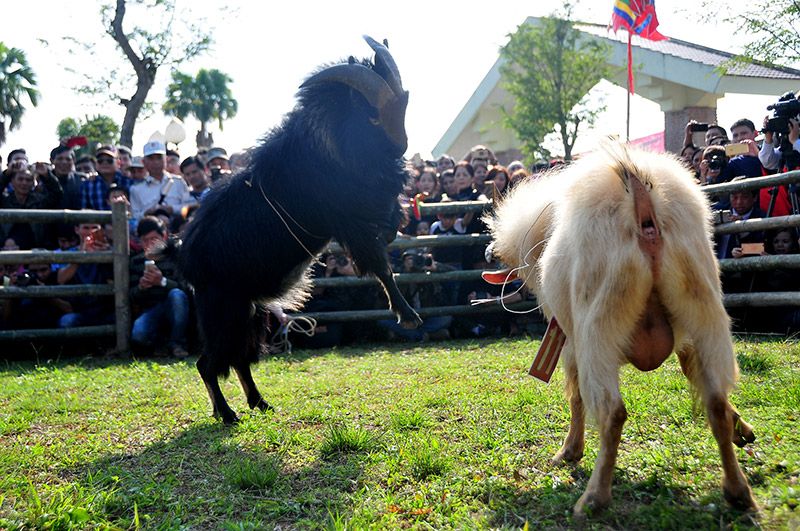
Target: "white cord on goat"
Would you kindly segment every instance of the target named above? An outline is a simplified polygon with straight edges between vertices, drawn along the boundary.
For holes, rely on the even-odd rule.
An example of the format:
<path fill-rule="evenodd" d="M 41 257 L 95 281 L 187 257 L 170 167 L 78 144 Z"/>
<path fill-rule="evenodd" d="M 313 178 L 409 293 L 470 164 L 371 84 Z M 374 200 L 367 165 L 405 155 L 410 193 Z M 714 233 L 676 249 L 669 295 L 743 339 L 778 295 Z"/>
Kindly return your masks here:
<path fill-rule="evenodd" d="M 541 308 L 541 304 L 528 310 L 522 311 L 513 310 L 507 307 L 505 301 L 505 288 L 513 274 L 532 266 L 528 262 L 529 255 L 538 247 L 547 243 L 547 238 L 539 242 L 530 248 L 520 260 L 524 264 L 508 271 L 506 278 L 501 287 L 501 294 L 499 298 L 477 299 L 470 302 L 474 306 L 489 303 L 499 302 L 505 311 L 511 313 L 521 315 L 537 311 Z M 527 239 L 529 233 L 542 214 L 553 205 L 552 201 L 545 206 L 531 225 L 526 232 L 525 239 Z M 509 297 L 518 293 L 524 288 L 524 281 L 514 292 L 508 294 Z M 486 248 L 488 253 L 489 247 Z"/>
<path fill-rule="evenodd" d="M 269 344 L 271 353 L 275 354 L 292 353 L 292 345 L 289 339 L 289 332 L 298 332 L 310 337 L 314 336 L 317 323 L 315 319 L 303 317 L 292 317 L 286 324 L 281 326 L 272 337 Z"/>

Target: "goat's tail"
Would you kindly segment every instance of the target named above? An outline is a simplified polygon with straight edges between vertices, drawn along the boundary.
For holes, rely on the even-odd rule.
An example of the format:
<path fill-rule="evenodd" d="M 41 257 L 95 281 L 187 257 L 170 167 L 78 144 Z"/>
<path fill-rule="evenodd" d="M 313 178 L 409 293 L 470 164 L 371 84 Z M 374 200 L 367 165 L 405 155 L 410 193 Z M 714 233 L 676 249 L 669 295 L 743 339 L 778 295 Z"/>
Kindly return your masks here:
<path fill-rule="evenodd" d="M 543 251 L 551 231 L 555 212 L 555 204 L 563 193 L 566 181 L 558 178 L 559 172 L 553 172 L 545 176 L 521 182 L 510 193 L 497 207 L 495 211 L 483 217 L 490 229 L 493 237 L 492 253 L 506 265 L 516 270 L 516 276 L 524 280 L 530 287 L 534 287 L 536 280 L 536 264 Z"/>

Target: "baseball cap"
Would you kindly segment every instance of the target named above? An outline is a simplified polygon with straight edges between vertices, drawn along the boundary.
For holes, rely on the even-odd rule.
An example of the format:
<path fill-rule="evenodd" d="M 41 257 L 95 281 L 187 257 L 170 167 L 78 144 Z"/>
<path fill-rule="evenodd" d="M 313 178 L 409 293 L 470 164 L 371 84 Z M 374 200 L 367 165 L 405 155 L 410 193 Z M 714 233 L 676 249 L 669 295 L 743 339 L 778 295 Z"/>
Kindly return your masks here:
<path fill-rule="evenodd" d="M 130 167 L 137 168 L 144 168 L 144 163 L 143 165 L 142 157 L 138 156 L 132 157 L 130 165 Z"/>
<path fill-rule="evenodd" d="M 157 154 L 166 155 L 166 147 L 164 143 L 156 140 L 148 142 L 144 145 L 143 154 L 145 157 Z"/>
<path fill-rule="evenodd" d="M 224 160 L 230 160 L 225 149 L 220 147 L 214 147 L 209 149 L 206 155 L 206 160 L 210 161 L 216 158 L 220 158 Z"/>
<path fill-rule="evenodd" d="M 98 148 L 95 153 L 95 158 L 103 154 L 108 155 L 114 158 L 117 156 L 116 149 L 112 146 L 105 145 Z"/>

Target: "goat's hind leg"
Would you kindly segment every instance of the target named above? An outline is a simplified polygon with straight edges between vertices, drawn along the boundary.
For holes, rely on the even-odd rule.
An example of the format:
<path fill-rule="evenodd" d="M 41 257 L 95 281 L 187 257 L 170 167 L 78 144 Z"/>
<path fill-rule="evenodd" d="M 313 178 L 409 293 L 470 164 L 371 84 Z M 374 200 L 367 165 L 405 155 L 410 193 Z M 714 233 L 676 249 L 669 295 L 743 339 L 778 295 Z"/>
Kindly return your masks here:
<path fill-rule="evenodd" d="M 725 329 L 716 334 L 712 331 L 706 332 L 706 336 L 696 342 L 697 351 L 690 347 L 684 348 L 679 355 L 684 372 L 701 396 L 706 409 L 710 426 L 719 448 L 723 469 L 723 493 L 725 498 L 732 506 L 744 510 L 757 510 L 757 505 L 754 500 L 748 483 L 738 463 L 732 443 L 748 442 L 755 439 L 751 427 L 743 421 L 728 401 L 727 388 L 719 374 L 724 368 L 715 366 L 710 359 L 700 361 L 699 356 L 719 357 L 715 350 L 723 348 L 730 351 L 726 356 L 730 356 L 732 361 L 733 353 L 729 333 Z"/>
<path fill-rule="evenodd" d="M 248 406 L 252 409 L 258 408 L 261 412 L 273 411 L 274 407 L 264 400 L 257 387 L 253 379 L 250 369 L 249 363 L 246 362 L 235 367 L 234 368 L 245 394 L 247 398 Z"/>
<path fill-rule="evenodd" d="M 551 464 L 556 465 L 563 463 L 577 463 L 582 458 L 584 450 L 585 418 L 584 406 L 580 393 L 577 368 L 573 356 L 566 350 L 571 347 L 567 344 L 564 348 L 564 353 L 565 391 L 570 403 L 570 424 L 567 436 L 561 448 L 551 460 Z"/>
<path fill-rule="evenodd" d="M 613 363 L 596 363 L 598 359 L 612 358 L 601 346 L 594 348 L 599 352 L 589 353 L 588 349 L 581 352 L 577 350 L 580 346 L 576 345 L 576 355 L 584 357 L 578 360 L 578 375 L 580 386 L 580 394 L 587 410 L 596 421 L 600 440 L 599 454 L 585 491 L 574 507 L 575 518 L 584 518 L 586 512 L 600 510 L 610 505 L 613 474 L 622 430 L 627 417 L 627 412 L 619 391 L 618 366 Z M 587 342 L 586 345 L 598 345 L 600 342 Z"/>
<path fill-rule="evenodd" d="M 732 443 L 741 448 L 745 446 L 749 443 L 753 443 L 756 439 L 754 431 L 751 425 L 742 419 L 741 415 L 729 403 L 732 413 L 733 420 Z M 691 383 L 693 379 L 692 371 L 695 370 L 693 365 L 696 352 L 692 346 L 687 346 L 677 353 L 683 373 Z"/>
<path fill-rule="evenodd" d="M 246 349 L 243 358 L 234 363 L 234 368 L 248 402 L 250 409 L 258 408 L 262 412 L 275 410 L 272 406 L 263 399 L 253 379 L 250 368 L 250 364 L 257 363 L 264 344 L 268 338 L 268 311 L 260 305 L 251 305 L 251 315 L 248 325 Z"/>
<path fill-rule="evenodd" d="M 201 355 L 197 362 L 197 368 L 206 387 L 213 407 L 213 414 L 215 418 L 221 418 L 224 424 L 231 425 L 238 421 L 238 418 L 233 410 L 228 405 L 221 391 L 218 380 L 218 375 L 209 364 L 207 355 Z"/>

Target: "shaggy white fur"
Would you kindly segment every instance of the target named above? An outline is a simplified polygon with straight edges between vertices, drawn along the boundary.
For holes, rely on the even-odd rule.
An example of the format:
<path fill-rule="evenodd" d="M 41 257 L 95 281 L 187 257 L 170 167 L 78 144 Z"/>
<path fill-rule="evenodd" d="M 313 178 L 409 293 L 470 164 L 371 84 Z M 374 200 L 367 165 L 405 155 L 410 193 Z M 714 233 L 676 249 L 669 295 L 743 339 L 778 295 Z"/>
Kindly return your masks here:
<path fill-rule="evenodd" d="M 708 411 L 709 421 L 720 448 L 725 473 L 723 485 L 728 501 L 747 510 L 757 507 L 730 444 L 755 440 L 751 431 L 729 404 L 727 398 L 739 376 L 729 329 L 729 320 L 722 303 L 718 265 L 713 253 L 709 204 L 687 170 L 674 157 L 635 150 L 620 144 L 608 143 L 596 152 L 556 172 L 518 185 L 487 220 L 494 236 L 494 253 L 513 269 L 537 297 L 547 318 L 556 316 L 568 339 L 561 355 L 572 416 L 569 434 L 555 461 L 579 461 L 584 451 L 584 411 L 594 418 L 600 431 L 601 447 L 596 466 L 586 490 L 574 509 L 581 516 L 586 508 L 601 508 L 610 502 L 611 477 L 621 430 L 627 414 L 619 390 L 618 368 L 629 361 L 642 370 L 656 369 L 673 350 L 678 353 L 684 371 Z"/>

